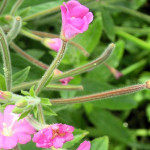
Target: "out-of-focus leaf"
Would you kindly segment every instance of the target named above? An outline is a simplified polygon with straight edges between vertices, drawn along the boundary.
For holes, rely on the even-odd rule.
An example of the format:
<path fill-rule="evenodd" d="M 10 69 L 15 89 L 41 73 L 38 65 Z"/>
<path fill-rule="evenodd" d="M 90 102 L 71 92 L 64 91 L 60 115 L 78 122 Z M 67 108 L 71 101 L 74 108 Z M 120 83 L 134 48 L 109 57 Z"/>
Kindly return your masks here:
<path fill-rule="evenodd" d="M 108 38 L 112 41 L 114 41 L 115 37 L 115 28 L 113 20 L 108 10 L 102 7 L 101 6 L 101 10 L 100 8 L 102 15 L 102 19 L 104 30 L 106 33 Z"/>
<path fill-rule="evenodd" d="M 107 136 L 105 136 L 103 137 L 94 139 L 91 143 L 91 150 L 108 150 L 108 148 L 109 140 Z"/>
<path fill-rule="evenodd" d="M 54 116 L 52 115 L 57 116 L 57 114 L 51 109 L 49 105 L 48 106 L 44 105 L 42 106 L 43 108 L 44 114 L 50 116 Z"/>
<path fill-rule="evenodd" d="M 19 84 L 23 82 L 27 79 L 29 73 L 30 67 L 26 67 L 26 68 L 18 72 L 13 75 L 13 85 L 15 85 Z"/>
<path fill-rule="evenodd" d="M 101 130 L 101 133 L 99 134 L 103 134 L 115 139 L 121 142 L 126 143 L 126 144 L 131 142 L 133 141 L 131 136 L 127 128 L 123 127 L 123 123 L 117 118 L 109 112 L 101 109 L 95 108 L 94 111 L 93 111 L 89 113 L 88 111 L 87 115 L 90 120 L 95 126 L 96 127 Z"/>

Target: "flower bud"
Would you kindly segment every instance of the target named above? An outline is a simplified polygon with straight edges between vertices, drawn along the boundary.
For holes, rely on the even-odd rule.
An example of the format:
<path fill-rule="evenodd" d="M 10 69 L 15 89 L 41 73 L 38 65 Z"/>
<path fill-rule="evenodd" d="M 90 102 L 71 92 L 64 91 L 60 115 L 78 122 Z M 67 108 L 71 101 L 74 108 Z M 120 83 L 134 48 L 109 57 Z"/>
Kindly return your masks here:
<path fill-rule="evenodd" d="M 51 38 L 53 39 L 48 38 L 44 38 L 44 40 L 42 42 L 45 46 L 57 52 L 58 52 L 60 48 L 62 43 L 61 39 L 57 38 Z"/>
<path fill-rule="evenodd" d="M 11 111 L 16 114 L 21 114 L 23 112 L 23 108 L 20 108 L 16 107 Z"/>
<path fill-rule="evenodd" d="M 0 99 L 5 100 L 7 100 L 11 98 L 12 96 L 13 95 L 9 92 L 5 91 L 0 91 Z"/>
<path fill-rule="evenodd" d="M 22 99 L 18 101 L 17 101 L 15 105 L 18 107 L 16 108 L 23 108 L 27 106 L 28 105 L 28 101 L 26 99 Z"/>

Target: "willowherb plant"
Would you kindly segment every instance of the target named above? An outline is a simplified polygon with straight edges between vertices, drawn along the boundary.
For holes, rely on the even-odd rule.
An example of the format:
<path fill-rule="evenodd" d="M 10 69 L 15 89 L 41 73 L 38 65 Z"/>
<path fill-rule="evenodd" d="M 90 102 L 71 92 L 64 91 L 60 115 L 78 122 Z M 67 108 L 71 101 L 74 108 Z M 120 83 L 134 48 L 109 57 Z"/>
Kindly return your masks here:
<path fill-rule="evenodd" d="M 102 54 L 91 62 L 64 72 L 58 70 L 58 67 L 65 54 L 67 45 L 69 43 L 80 49 L 85 56 L 89 55 L 87 51 L 79 44 L 71 41 L 74 37 L 85 32 L 93 21 L 93 13 L 88 10 L 90 9 L 81 4 L 76 0 L 71 0 L 61 5 L 57 10 L 61 9 L 62 21 L 62 26 L 60 36 L 55 35 L 38 31 L 32 31 L 26 30 L 22 21 L 26 21 L 31 18 L 20 19 L 22 18 L 14 15 L 23 1 L 18 0 L 12 8 L 9 15 L 5 16 L 6 21 L 8 22 L 8 26 L 2 25 L 0 28 L 0 47 L 3 59 L 4 77 L 6 82 L 3 85 L 3 90 L 0 91 L 0 97 L 1 109 L 5 112 L 0 112 L 0 149 L 12 149 L 19 150 L 19 144 L 25 144 L 30 142 L 32 133 L 33 135 L 32 141 L 36 143 L 36 147 L 45 148 L 66 150 L 63 146 L 65 142 L 71 141 L 75 143 L 73 134 L 74 126 L 58 123 L 48 125 L 46 122 L 45 117 L 43 112 L 44 106 L 48 106 L 50 113 L 57 114 L 49 108 L 53 108 L 53 104 L 64 104 L 79 103 L 104 99 L 134 92 L 150 88 L 150 80 L 149 80 L 142 84 L 132 85 L 128 87 L 121 88 L 94 94 L 70 98 L 58 98 L 56 99 L 51 97 L 45 98 L 39 96 L 39 94 L 43 92 L 43 90 L 50 87 L 53 89 L 79 90 L 83 90 L 83 86 L 71 85 L 67 84 L 76 77 L 73 76 L 90 71 L 103 63 L 117 79 L 123 75 L 121 73 L 104 62 L 109 58 L 115 48 L 115 44 L 109 44 Z M 15 86 L 12 85 L 12 69 L 9 51 L 9 46 L 24 58 L 39 67 L 45 70 L 45 72 L 41 78 L 41 79 Z M 52 62 L 49 66 L 34 58 L 24 51 L 16 44 L 13 41 L 19 33 L 40 42 L 47 47 L 57 52 L 57 54 Z M 76 150 L 90 150 L 91 145 L 89 141 L 84 141 Z M 0 15 L 3 11 L 7 2 L 4 0 L 0 13 Z M 50 82 L 60 81 L 63 84 L 54 84 Z M 22 72 L 15 77 L 19 79 L 23 72 Z M 21 94 L 15 93 L 13 92 L 20 90 Z M 29 92 L 22 90 L 30 88 Z M 11 29 L 10 24 L 12 24 Z"/>

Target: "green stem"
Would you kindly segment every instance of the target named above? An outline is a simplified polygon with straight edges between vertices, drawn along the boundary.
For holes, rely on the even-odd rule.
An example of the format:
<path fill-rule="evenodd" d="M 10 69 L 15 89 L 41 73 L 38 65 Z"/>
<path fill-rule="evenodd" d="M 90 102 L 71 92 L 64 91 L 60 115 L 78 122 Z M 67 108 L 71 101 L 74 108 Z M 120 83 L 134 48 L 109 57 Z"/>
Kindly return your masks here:
<path fill-rule="evenodd" d="M 17 10 L 23 2 L 25 0 L 17 0 L 17 1 L 13 6 L 10 13 L 11 16 L 14 16 Z"/>
<path fill-rule="evenodd" d="M 7 91 L 10 91 L 11 90 L 12 82 L 12 74 L 11 61 L 10 56 L 9 49 L 7 44 L 5 35 L 1 27 L 0 30 L 0 42 L 1 50 L 3 58 L 4 64 L 4 71 L 6 83 Z"/>
<path fill-rule="evenodd" d="M 116 10 L 120 10 L 122 12 L 132 15 L 141 19 L 149 23 L 150 23 L 150 16 L 147 15 L 132 9 L 126 7 L 115 5 L 113 5 L 105 3 L 102 2 L 101 5 L 105 7 L 115 9 Z"/>
<path fill-rule="evenodd" d="M 21 56 L 26 59 L 30 62 L 39 67 L 43 69 L 48 69 L 48 66 L 40 61 L 39 61 L 26 53 L 19 47 L 14 43 L 12 41 L 10 45 L 12 47 L 14 51 L 15 51 Z"/>
<path fill-rule="evenodd" d="M 57 68 L 64 55 L 66 47 L 67 42 L 63 41 L 62 44 L 62 45 L 58 53 L 57 54 L 57 55 L 54 60 L 45 73 L 42 78 L 39 82 L 35 91 L 35 92 L 37 96 L 44 87 L 46 83 L 52 74 L 55 68 L 56 69 Z"/>
<path fill-rule="evenodd" d="M 19 146 L 20 145 L 18 145 L 14 147 L 14 150 L 21 150 Z"/>
<path fill-rule="evenodd" d="M 38 31 L 32 31 L 33 34 L 35 34 L 39 36 L 53 38 L 59 38 L 59 36 L 55 34 L 49 33 Z M 68 41 L 69 43 L 76 47 L 80 49 L 83 54 L 87 57 L 89 57 L 89 53 L 79 44 L 73 41 Z"/>
<path fill-rule="evenodd" d="M 119 96 L 126 94 L 132 93 L 135 92 L 142 90 L 146 88 L 150 88 L 149 86 L 150 86 L 149 84 L 150 80 L 146 82 L 147 83 L 134 85 L 128 87 L 117 89 L 109 91 L 99 93 L 90 95 L 83 96 L 71 98 L 61 99 L 50 99 L 50 102 L 53 104 L 62 104 L 75 103 L 79 103 L 92 101 L 106 99 L 104 98 L 109 98 Z"/>
<path fill-rule="evenodd" d="M 102 55 L 95 60 L 90 62 L 90 63 L 84 65 L 74 69 L 64 72 L 61 74 L 57 75 L 53 77 L 52 81 L 56 81 L 63 78 L 71 76 L 74 76 L 85 72 L 91 70 L 95 68 L 99 65 L 101 64 L 108 59 L 112 52 L 115 46 L 114 44 L 110 44 L 103 53 Z"/>
<path fill-rule="evenodd" d="M 127 75 L 131 73 L 141 67 L 145 65 L 146 65 L 147 61 L 146 60 L 142 60 L 138 62 L 132 65 L 131 65 L 128 67 L 122 70 L 121 69 L 121 73 L 124 75 Z"/>
<path fill-rule="evenodd" d="M 24 18 L 23 17 L 23 21 L 28 21 L 33 19 L 37 17 L 45 15 L 59 10 L 60 8 L 60 6 L 57 6 L 57 7 L 46 10 L 42 11 L 39 12 L 30 16 L 28 16 Z"/>
<path fill-rule="evenodd" d="M 83 90 L 83 86 L 81 85 L 76 86 L 74 85 L 68 85 L 54 84 L 49 84 L 42 90 L 51 90 L 55 91 L 64 90 Z M 23 83 L 19 85 L 12 87 L 12 92 L 16 92 L 21 90 L 19 89 L 26 90 L 24 89 L 28 89 L 33 85 L 34 85 L 38 83 L 38 79 L 37 81 L 27 82 L 28 83 Z"/>
<path fill-rule="evenodd" d="M 25 30 L 21 29 L 21 34 L 23 34 L 25 36 L 38 41 L 42 41 L 44 39 L 40 37 L 33 34 L 32 33 Z"/>
<path fill-rule="evenodd" d="M 22 25 L 22 22 L 21 17 L 18 16 L 14 18 L 14 22 L 12 27 L 8 34 L 7 35 L 7 39 L 8 43 L 9 43 L 16 38 L 16 37 L 19 33 Z"/>
<path fill-rule="evenodd" d="M 39 121 L 43 124 L 45 124 L 45 120 L 42 106 L 43 105 L 39 104 L 37 105 L 38 111 L 38 115 Z"/>
<path fill-rule="evenodd" d="M 135 134 L 137 136 L 144 136 L 142 137 L 150 136 L 150 130 L 142 129 L 135 129 L 137 130 L 133 130 L 133 134 Z"/>
<path fill-rule="evenodd" d="M 0 16 L 2 14 L 7 4 L 8 0 L 3 0 L 3 1 L 0 8 Z"/>
<path fill-rule="evenodd" d="M 122 30 L 122 31 L 134 34 L 147 35 L 149 32 L 150 34 L 150 28 L 139 28 L 125 27 L 120 27 L 116 26 L 115 28 L 116 32 L 118 30 Z"/>
<path fill-rule="evenodd" d="M 146 49 L 146 50 L 150 50 L 150 44 L 138 38 L 127 33 L 123 31 L 118 31 L 120 30 L 116 31 L 116 34 L 126 39 L 131 41 L 140 47 Z"/>

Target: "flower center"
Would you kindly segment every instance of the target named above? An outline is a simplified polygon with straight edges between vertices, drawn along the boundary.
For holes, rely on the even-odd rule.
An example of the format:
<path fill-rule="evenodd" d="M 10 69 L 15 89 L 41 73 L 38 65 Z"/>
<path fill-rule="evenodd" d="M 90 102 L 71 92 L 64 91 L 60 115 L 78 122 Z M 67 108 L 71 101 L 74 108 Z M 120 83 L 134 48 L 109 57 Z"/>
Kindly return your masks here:
<path fill-rule="evenodd" d="M 52 139 L 53 139 L 58 136 L 65 136 L 65 133 L 61 133 L 60 134 L 59 129 L 55 130 L 53 130 L 53 134 Z"/>
<path fill-rule="evenodd" d="M 12 134 L 12 130 L 11 127 L 7 126 L 7 124 L 5 123 L 3 123 L 3 129 L 1 133 L 2 135 L 7 136 L 12 136 L 13 132 Z"/>

